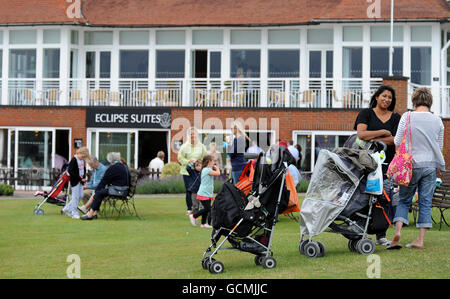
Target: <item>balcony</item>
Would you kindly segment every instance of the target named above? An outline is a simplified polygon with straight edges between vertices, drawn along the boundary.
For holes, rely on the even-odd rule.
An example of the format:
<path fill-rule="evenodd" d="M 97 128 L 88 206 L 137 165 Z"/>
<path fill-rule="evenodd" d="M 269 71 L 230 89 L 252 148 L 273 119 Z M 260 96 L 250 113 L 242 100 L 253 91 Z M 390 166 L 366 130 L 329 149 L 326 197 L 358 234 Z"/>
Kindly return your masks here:
<path fill-rule="evenodd" d="M 66 82 L 59 79 L 38 80 L 34 79 L 11 79 L 7 81 L 6 101 L 1 101 L 2 105 L 19 106 L 111 106 L 134 107 L 188 107 L 211 108 L 225 107 L 248 108 L 329 108 L 347 108 L 360 109 L 368 106 L 371 95 L 382 83 L 381 78 L 371 79 L 369 86 L 364 87 L 362 79 L 323 80 L 317 79 L 304 80 L 300 79 L 236 79 L 226 80 L 214 79 L 160 79 L 156 80 L 138 79 L 101 80 L 85 79 L 71 79 Z M 440 94 L 442 116 L 450 115 L 449 107 L 450 87 L 442 87 Z M 419 86 L 409 84 L 409 95 Z M 0 92 L 3 87 L 0 79 Z"/>

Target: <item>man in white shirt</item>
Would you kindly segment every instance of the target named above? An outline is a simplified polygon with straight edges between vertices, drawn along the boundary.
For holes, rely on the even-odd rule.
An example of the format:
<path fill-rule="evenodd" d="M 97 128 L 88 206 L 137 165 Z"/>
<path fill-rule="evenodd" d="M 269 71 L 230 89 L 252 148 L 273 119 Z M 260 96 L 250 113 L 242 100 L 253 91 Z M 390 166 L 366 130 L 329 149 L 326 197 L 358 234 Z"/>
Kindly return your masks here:
<path fill-rule="evenodd" d="M 150 177 L 152 177 L 152 173 L 157 172 L 159 169 L 159 173 L 161 173 L 162 169 L 164 166 L 164 160 L 165 154 L 162 150 L 157 153 L 157 157 L 151 160 L 148 167 L 151 174 L 150 173 Z"/>
<path fill-rule="evenodd" d="M 294 147 L 294 143 L 293 140 L 289 140 L 288 145 L 289 143 L 288 149 L 289 151 L 295 159 L 297 161 L 299 158 L 299 154 L 298 150 Z"/>

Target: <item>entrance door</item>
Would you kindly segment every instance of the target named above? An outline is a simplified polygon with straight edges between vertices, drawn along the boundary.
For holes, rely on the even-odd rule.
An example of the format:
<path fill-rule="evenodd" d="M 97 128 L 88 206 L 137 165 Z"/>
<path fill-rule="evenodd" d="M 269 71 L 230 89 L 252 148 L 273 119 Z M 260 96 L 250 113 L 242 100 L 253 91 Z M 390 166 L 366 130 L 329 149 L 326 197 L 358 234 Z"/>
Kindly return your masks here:
<path fill-rule="evenodd" d="M 212 79 L 221 77 L 221 61 L 222 53 L 221 51 L 203 50 L 193 50 L 192 53 L 192 75 L 191 73 L 192 78 L 201 78 Z"/>
<path fill-rule="evenodd" d="M 93 80 L 88 80 L 88 89 L 90 90 L 103 89 L 110 90 L 111 64 L 111 51 L 86 51 L 86 59 L 85 78 Z M 96 98 L 102 100 L 100 92 L 97 96 L 90 96 L 89 99 Z"/>
<path fill-rule="evenodd" d="M 32 186 L 46 186 L 51 184 L 51 174 L 54 163 L 53 159 L 55 139 L 55 129 L 17 129 L 16 131 L 14 144 L 16 154 L 14 158 L 14 162 L 15 176 L 21 180 L 15 182 L 18 189 L 32 189 Z"/>
<path fill-rule="evenodd" d="M 148 168 L 150 161 L 156 157 L 159 151 L 163 151 L 165 155 L 164 163 L 168 163 L 169 154 L 168 151 L 168 132 L 164 131 L 139 131 L 138 159 L 139 161 L 138 168 Z"/>
<path fill-rule="evenodd" d="M 333 50 L 309 50 L 309 89 L 312 90 L 312 94 L 314 95 L 311 100 L 311 106 L 319 108 L 331 107 L 333 94 Z"/>
<path fill-rule="evenodd" d="M 193 79 L 191 84 L 192 96 L 194 100 L 193 103 L 194 106 L 213 106 L 218 104 L 217 101 L 219 97 L 219 93 L 221 88 L 221 83 L 220 79 L 221 75 L 222 55 L 222 51 L 202 50 L 193 50 L 191 54 L 192 60 L 191 76 Z"/>

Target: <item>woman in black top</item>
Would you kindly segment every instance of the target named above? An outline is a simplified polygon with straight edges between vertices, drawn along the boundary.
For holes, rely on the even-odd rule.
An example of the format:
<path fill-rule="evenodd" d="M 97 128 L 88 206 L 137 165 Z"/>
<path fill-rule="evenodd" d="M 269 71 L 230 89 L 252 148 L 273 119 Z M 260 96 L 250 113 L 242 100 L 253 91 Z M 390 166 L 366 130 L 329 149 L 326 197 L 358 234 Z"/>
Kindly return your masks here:
<path fill-rule="evenodd" d="M 383 142 L 387 145 L 385 165 L 383 165 L 383 173 L 386 173 L 388 165 L 392 160 L 395 154 L 394 136 L 395 136 L 401 116 L 400 114 L 393 112 L 396 103 L 395 92 L 391 86 L 381 85 L 371 98 L 370 104 L 370 108 L 363 109 L 358 115 L 355 122 L 354 128 L 357 132 L 358 138 L 365 141 L 375 140 L 379 140 Z"/>
<path fill-rule="evenodd" d="M 385 185 L 385 189 L 389 196 L 392 195 L 392 185 L 386 176 L 387 169 L 395 154 L 394 137 L 396 134 L 401 115 L 392 111 L 395 109 L 396 101 L 395 92 L 393 88 L 386 85 L 381 85 L 373 95 L 370 102 L 370 108 L 363 109 L 358 115 L 355 122 L 354 128 L 357 132 L 358 138 L 365 141 L 376 140 L 383 141 L 387 146 L 386 153 L 386 158 L 382 167 Z M 377 234 L 377 244 L 384 245 L 388 245 L 385 232 Z M 390 214 L 393 214 L 392 207 L 389 203 Z"/>

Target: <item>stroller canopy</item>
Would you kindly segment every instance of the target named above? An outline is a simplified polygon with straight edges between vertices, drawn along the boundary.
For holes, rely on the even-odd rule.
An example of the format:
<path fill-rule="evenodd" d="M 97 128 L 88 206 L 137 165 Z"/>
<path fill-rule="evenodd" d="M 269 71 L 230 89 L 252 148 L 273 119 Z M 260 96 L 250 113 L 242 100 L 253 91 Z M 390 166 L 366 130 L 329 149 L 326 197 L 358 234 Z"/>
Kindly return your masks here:
<path fill-rule="evenodd" d="M 360 177 L 359 173 L 353 169 L 352 165 L 344 161 L 339 155 L 324 149 L 320 151 L 314 171 L 312 175 L 306 195 L 301 207 L 300 218 L 301 234 L 310 236 L 311 237 L 319 234 L 324 231 L 345 207 L 358 186 L 360 181 Z"/>

